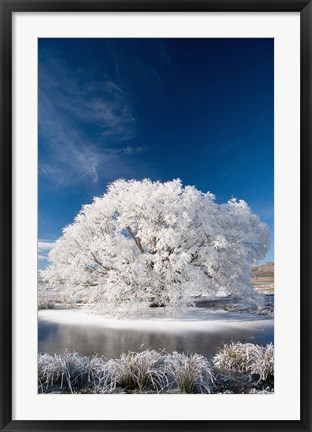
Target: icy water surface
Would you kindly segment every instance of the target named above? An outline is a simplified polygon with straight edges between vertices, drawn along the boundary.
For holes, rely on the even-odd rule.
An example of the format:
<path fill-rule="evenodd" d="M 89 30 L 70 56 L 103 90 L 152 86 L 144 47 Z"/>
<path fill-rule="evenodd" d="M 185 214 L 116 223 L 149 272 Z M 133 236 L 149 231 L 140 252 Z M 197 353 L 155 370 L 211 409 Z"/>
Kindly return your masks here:
<path fill-rule="evenodd" d="M 117 358 L 123 353 L 130 351 L 140 351 L 146 349 L 164 349 L 168 352 L 175 351 L 189 353 L 200 353 L 208 357 L 213 356 L 218 348 L 224 343 L 241 341 L 262 344 L 273 342 L 273 319 L 255 314 L 208 310 L 204 308 L 195 308 L 186 319 L 169 319 L 157 311 L 152 311 L 143 318 L 119 320 L 105 319 L 100 316 L 76 310 L 43 310 L 38 312 L 38 352 L 43 353 L 62 353 L 66 350 L 75 351 L 82 355 L 89 355 L 96 354 L 103 355 L 107 358 Z"/>

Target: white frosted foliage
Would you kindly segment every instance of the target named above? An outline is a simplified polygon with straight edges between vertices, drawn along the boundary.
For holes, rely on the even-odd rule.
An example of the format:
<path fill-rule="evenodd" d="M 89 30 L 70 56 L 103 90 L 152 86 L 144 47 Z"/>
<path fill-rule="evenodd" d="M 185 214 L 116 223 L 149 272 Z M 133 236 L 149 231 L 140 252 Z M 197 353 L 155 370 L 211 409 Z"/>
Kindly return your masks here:
<path fill-rule="evenodd" d="M 49 265 L 43 275 L 51 286 L 61 286 L 69 301 L 96 305 L 102 312 L 117 313 L 119 309 L 139 308 L 154 305 L 180 310 L 191 304 L 197 295 L 212 296 L 228 294 L 249 300 L 256 297 L 254 289 L 250 286 L 250 266 L 265 256 L 269 243 L 269 232 L 266 225 L 251 211 L 246 202 L 233 199 L 224 204 L 216 204 L 214 194 L 203 193 L 192 186 L 183 187 L 181 181 L 155 182 L 147 180 L 118 180 L 109 185 L 106 194 L 94 199 L 92 204 L 84 205 L 72 224 L 64 228 L 62 237 L 58 239 L 49 256 Z"/>

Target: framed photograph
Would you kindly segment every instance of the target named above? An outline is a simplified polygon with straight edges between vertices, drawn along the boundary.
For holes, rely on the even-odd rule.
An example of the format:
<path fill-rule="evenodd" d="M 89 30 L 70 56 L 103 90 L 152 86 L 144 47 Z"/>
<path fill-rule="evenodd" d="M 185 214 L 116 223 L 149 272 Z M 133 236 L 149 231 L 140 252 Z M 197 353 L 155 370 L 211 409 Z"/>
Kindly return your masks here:
<path fill-rule="evenodd" d="M 1 133 L 1 431 L 30 430 L 281 430 L 311 431 L 311 376 L 310 263 L 311 237 L 310 191 L 311 93 L 311 1 L 210 1 L 196 2 L 126 1 L 18 2 L 1 0 Z"/>

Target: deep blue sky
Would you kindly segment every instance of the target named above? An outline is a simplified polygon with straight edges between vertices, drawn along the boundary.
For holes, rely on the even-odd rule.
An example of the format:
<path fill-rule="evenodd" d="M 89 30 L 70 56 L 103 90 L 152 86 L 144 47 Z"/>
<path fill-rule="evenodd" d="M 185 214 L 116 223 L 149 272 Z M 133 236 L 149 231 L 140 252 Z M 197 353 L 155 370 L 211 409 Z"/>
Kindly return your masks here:
<path fill-rule="evenodd" d="M 59 39 L 39 39 L 39 226 L 40 268 L 46 264 L 44 258 L 52 242 L 61 235 L 62 228 L 71 222 L 84 203 L 90 203 L 93 197 L 104 193 L 108 183 L 120 177 L 141 179 L 146 177 L 163 181 L 180 177 L 185 185 L 194 185 L 200 190 L 214 193 L 218 202 L 223 202 L 232 197 L 246 200 L 252 208 L 273 231 L 274 161 L 274 39 Z M 272 246 L 265 260 L 273 260 L 273 235 Z"/>

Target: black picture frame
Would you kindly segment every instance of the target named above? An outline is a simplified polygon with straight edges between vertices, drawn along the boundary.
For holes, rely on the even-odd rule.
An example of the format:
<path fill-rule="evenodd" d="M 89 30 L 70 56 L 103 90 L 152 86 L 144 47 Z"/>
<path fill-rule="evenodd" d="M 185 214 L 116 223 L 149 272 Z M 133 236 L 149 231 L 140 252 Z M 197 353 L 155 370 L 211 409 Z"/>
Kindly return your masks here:
<path fill-rule="evenodd" d="M 172 0 L 168 1 L 158 0 L 96 0 L 90 1 L 82 0 L 66 1 L 52 0 L 48 1 L 42 0 L 0 0 L 1 24 L 1 114 L 0 118 L 1 142 L 0 148 L 1 174 L 1 234 L 0 265 L 1 285 L 0 296 L 1 318 L 1 379 L 0 384 L 1 414 L 1 431 L 70 430 L 103 431 L 143 431 L 148 430 L 164 432 L 168 430 L 190 431 L 195 430 L 224 431 L 296 431 L 312 431 L 311 414 L 311 275 L 311 171 L 311 87 L 312 9 L 311 0 Z M 12 421 L 12 198 L 12 13 L 17 12 L 94 12 L 98 11 L 110 11 L 119 12 L 136 11 L 153 12 L 188 11 L 199 12 L 203 11 L 234 12 L 300 12 L 301 74 L 301 123 L 300 127 L 301 145 L 301 159 L 300 163 L 301 177 L 300 205 L 301 219 L 300 250 L 301 254 L 300 271 L 301 288 L 300 301 L 301 312 L 300 323 L 301 361 L 300 365 L 301 405 L 300 421 L 131 421 Z"/>

